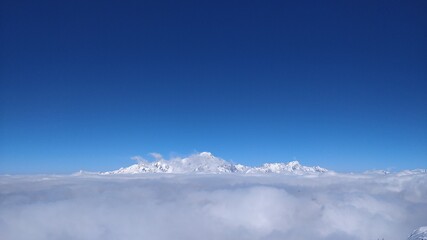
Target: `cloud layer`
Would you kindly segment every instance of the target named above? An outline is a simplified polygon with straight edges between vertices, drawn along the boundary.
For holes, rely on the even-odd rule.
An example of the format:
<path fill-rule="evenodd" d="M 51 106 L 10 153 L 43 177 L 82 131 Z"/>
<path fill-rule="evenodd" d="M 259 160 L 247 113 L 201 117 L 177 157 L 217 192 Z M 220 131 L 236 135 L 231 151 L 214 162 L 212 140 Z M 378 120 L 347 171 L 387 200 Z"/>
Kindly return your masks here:
<path fill-rule="evenodd" d="M 279 175 L 257 176 L 227 175 L 148 175 L 132 176 L 28 176 L 24 177 L 8 176 L 0 177 L 0 239 L 27 240 L 66 239 L 130 239 L 168 240 L 173 239 L 296 239 L 384 239 L 389 240 L 406 239 L 412 230 L 427 223 L 427 174 L 420 174 L 400 176 L 392 175 L 285 176 Z"/>

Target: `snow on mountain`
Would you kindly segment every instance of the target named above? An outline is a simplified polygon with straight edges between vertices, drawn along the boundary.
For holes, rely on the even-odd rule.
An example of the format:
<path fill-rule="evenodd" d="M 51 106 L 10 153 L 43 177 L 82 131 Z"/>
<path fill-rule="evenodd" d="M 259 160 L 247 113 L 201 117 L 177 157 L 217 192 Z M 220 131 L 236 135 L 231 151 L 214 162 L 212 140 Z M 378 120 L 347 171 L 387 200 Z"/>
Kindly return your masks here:
<path fill-rule="evenodd" d="M 209 152 L 203 152 L 191 155 L 185 158 L 175 158 L 168 160 L 164 160 L 160 155 L 156 154 L 154 155 L 156 159 L 154 162 L 150 162 L 146 161 L 141 158 L 138 158 L 138 163 L 125 168 L 121 168 L 117 170 L 103 173 L 104 174 L 127 174 L 150 173 L 232 173 L 263 174 L 267 173 L 294 174 L 296 175 L 322 173 L 327 172 L 326 169 L 319 167 L 310 167 L 302 166 L 298 161 L 294 161 L 287 163 L 266 163 L 259 167 L 251 167 L 238 164 L 233 164 L 215 156 Z"/>
<path fill-rule="evenodd" d="M 411 235 L 409 236 L 408 240 L 427 240 L 427 226 L 423 226 L 425 227 L 421 227 L 413 231 Z"/>
<path fill-rule="evenodd" d="M 386 170 L 370 170 L 362 172 L 365 174 L 372 175 L 387 175 L 391 174 L 391 172 Z"/>
<path fill-rule="evenodd" d="M 427 173 L 427 169 L 416 169 L 412 170 L 404 170 L 400 172 L 397 173 L 398 176 L 402 176 L 413 175 L 425 174 Z"/>
<path fill-rule="evenodd" d="M 247 173 L 289 173 L 296 174 L 300 175 L 310 173 L 320 173 L 327 172 L 327 170 L 323 168 L 317 166 L 315 167 L 311 167 L 303 166 L 297 161 L 291 161 L 293 162 L 285 163 L 266 163 L 259 167 L 257 167 L 251 168 L 247 170 Z"/>

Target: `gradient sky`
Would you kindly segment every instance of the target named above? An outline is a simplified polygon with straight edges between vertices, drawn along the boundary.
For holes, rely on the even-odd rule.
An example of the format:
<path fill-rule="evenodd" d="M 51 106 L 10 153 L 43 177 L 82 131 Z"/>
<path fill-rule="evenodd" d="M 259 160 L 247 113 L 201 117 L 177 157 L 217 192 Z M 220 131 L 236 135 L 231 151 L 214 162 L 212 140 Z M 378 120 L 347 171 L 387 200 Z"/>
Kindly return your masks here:
<path fill-rule="evenodd" d="M 105 171 L 132 164 L 131 156 L 158 152 L 166 155 L 185 155 L 200 151 L 210 151 L 226 160 L 249 165 L 298 159 L 303 165 L 317 165 L 339 171 L 360 171 L 370 169 L 388 169 L 427 168 L 427 1 L 158 1 L 65 1 L 1 0 L 0 61 L 1 92 L 0 173 L 67 173 L 80 170 Z"/>

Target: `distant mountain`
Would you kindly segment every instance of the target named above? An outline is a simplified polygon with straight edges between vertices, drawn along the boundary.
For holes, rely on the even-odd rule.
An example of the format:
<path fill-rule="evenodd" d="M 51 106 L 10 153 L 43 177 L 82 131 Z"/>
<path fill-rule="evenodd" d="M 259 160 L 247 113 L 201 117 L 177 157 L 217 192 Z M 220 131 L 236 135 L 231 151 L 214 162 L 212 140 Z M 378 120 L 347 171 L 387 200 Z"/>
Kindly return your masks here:
<path fill-rule="evenodd" d="M 313 173 L 323 173 L 329 171 L 326 169 L 322 168 L 318 166 L 312 167 L 303 166 L 297 161 L 291 161 L 293 162 L 283 163 L 266 163 L 259 167 L 250 168 L 245 172 L 248 173 L 291 173 L 299 175 Z"/>
<path fill-rule="evenodd" d="M 415 175 L 422 175 L 427 174 L 427 169 L 415 169 L 411 170 L 404 170 L 397 172 L 392 172 L 384 170 L 371 170 L 363 172 L 363 174 L 368 175 L 391 175 L 400 177 L 404 176 Z"/>
<path fill-rule="evenodd" d="M 209 152 L 203 152 L 191 155 L 185 158 L 178 158 L 167 160 L 162 159 L 161 157 L 152 162 L 141 160 L 138 163 L 125 168 L 121 168 L 117 170 L 101 173 L 104 174 L 128 174 L 151 173 L 205 173 L 212 174 L 231 173 L 254 174 L 265 174 L 269 173 L 290 174 L 302 175 L 305 174 L 315 174 L 327 172 L 328 170 L 317 166 L 313 167 L 302 166 L 298 161 L 294 161 L 286 163 L 267 163 L 257 167 L 251 167 L 238 164 L 233 164 L 215 156 Z"/>
<path fill-rule="evenodd" d="M 427 226 L 423 226 L 425 227 L 421 227 L 413 231 L 411 235 L 409 236 L 408 240 L 427 240 Z"/>
<path fill-rule="evenodd" d="M 425 174 L 427 173 L 427 169 L 415 169 L 413 170 L 404 170 L 397 173 L 398 176 L 402 176 L 413 175 Z"/>

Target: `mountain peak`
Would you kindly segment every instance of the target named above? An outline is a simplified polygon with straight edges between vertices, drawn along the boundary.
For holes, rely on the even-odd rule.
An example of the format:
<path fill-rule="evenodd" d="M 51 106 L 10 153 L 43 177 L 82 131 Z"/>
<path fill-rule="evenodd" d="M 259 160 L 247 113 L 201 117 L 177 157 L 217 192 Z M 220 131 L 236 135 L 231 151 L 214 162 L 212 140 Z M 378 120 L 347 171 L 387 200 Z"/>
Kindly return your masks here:
<path fill-rule="evenodd" d="M 287 166 L 288 165 L 291 166 L 300 166 L 302 165 L 298 162 L 300 161 L 295 160 L 294 161 L 288 162 Z"/>
<path fill-rule="evenodd" d="M 204 157 L 214 158 L 213 157 L 215 156 L 210 152 L 203 152 L 199 153 L 199 156 Z"/>

